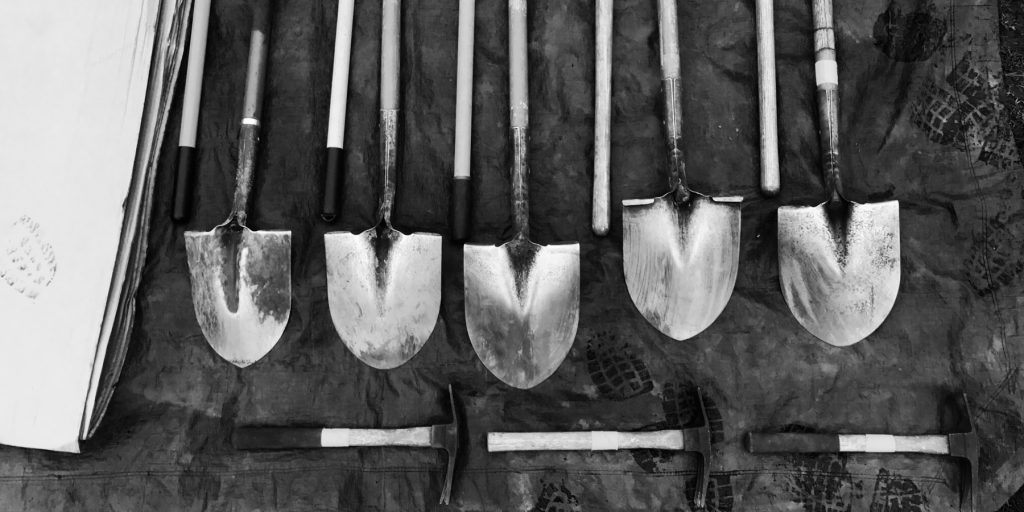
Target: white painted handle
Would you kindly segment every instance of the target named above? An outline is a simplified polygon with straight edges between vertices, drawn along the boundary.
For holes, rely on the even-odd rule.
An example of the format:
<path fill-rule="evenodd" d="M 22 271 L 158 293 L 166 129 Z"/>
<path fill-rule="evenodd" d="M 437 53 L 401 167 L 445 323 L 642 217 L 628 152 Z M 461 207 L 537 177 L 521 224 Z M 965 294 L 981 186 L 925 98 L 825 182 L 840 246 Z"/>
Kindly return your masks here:
<path fill-rule="evenodd" d="M 526 0 L 509 0 L 509 5 L 510 94 L 511 128 L 528 128 L 528 51 L 527 28 L 527 5 Z"/>
<path fill-rule="evenodd" d="M 382 14 L 381 77 L 380 82 L 381 110 L 397 110 L 399 105 L 400 39 L 401 7 L 401 0 L 382 0 Z"/>
<path fill-rule="evenodd" d="M 355 0 L 339 0 L 337 18 L 331 91 L 327 141 L 327 147 L 340 149 L 344 148 L 344 137 L 351 48 Z"/>
<path fill-rule="evenodd" d="M 630 449 L 650 449 L 683 450 L 683 434 L 679 429 L 653 432 L 613 432 L 609 431 L 521 433 L 488 432 L 487 442 L 488 452 L 533 451 L 600 451 Z"/>
<path fill-rule="evenodd" d="M 840 452 L 877 453 L 920 453 L 942 455 L 949 454 L 948 436 L 940 435 L 898 436 L 888 435 L 839 435 Z"/>
<path fill-rule="evenodd" d="M 471 139 L 473 84 L 474 33 L 475 17 L 475 0 L 460 0 L 459 10 L 456 104 L 455 148 L 454 163 L 454 178 L 470 179 L 470 163 Z"/>
<path fill-rule="evenodd" d="M 358 429 L 336 428 L 323 429 L 321 433 L 321 446 L 327 448 L 336 448 L 362 446 L 391 446 L 430 447 L 431 433 L 432 427 L 416 427 L 401 429 Z"/>
<path fill-rule="evenodd" d="M 764 194 L 772 196 L 778 193 L 780 188 L 780 181 L 777 124 L 776 65 L 774 42 L 773 0 L 756 0 L 756 9 L 758 62 L 761 168 L 761 187 Z"/>
<path fill-rule="evenodd" d="M 681 74 L 680 67 L 680 59 L 678 39 L 678 26 L 676 0 L 658 0 L 658 9 L 661 65 L 664 80 L 679 78 Z"/>
<path fill-rule="evenodd" d="M 592 228 L 595 234 L 602 236 L 608 234 L 610 219 L 610 150 L 612 65 L 613 9 L 613 0 L 596 0 L 596 17 L 595 28 L 596 36 L 595 118 L 594 165 L 592 219 Z"/>
<path fill-rule="evenodd" d="M 181 124 L 179 139 L 179 146 L 192 148 L 196 146 L 198 120 L 205 61 L 211 3 L 211 0 L 194 0 L 192 25 L 183 102 Z"/>

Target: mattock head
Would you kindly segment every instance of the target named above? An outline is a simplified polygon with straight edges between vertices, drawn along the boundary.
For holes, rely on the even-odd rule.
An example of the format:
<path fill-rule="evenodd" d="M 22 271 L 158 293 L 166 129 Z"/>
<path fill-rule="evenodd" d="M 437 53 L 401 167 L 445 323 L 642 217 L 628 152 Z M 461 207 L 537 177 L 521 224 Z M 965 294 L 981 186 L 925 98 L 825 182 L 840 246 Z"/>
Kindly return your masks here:
<path fill-rule="evenodd" d="M 962 472 L 960 493 L 961 497 L 960 509 L 965 511 L 965 506 L 969 500 L 971 512 L 976 512 L 976 500 L 974 486 L 978 484 L 978 464 L 980 448 L 979 439 L 975 427 L 966 394 L 961 394 L 962 402 L 962 411 L 966 418 L 969 429 L 965 432 L 948 434 L 949 455 L 966 461 L 967 471 Z"/>
<path fill-rule="evenodd" d="M 447 424 L 433 426 L 431 438 L 431 446 L 445 451 L 447 455 L 446 475 L 440 498 L 440 504 L 449 504 L 455 468 L 458 457 L 462 437 L 463 417 L 461 407 L 450 383 L 448 387 L 452 422 Z"/>
<path fill-rule="evenodd" d="M 696 391 L 700 413 L 701 425 L 694 427 L 682 429 L 684 450 L 696 453 L 698 458 L 697 473 L 697 486 L 694 492 L 694 504 L 698 510 L 704 510 L 706 506 L 706 498 L 710 484 L 711 446 L 711 431 L 701 388 L 697 386 Z"/>

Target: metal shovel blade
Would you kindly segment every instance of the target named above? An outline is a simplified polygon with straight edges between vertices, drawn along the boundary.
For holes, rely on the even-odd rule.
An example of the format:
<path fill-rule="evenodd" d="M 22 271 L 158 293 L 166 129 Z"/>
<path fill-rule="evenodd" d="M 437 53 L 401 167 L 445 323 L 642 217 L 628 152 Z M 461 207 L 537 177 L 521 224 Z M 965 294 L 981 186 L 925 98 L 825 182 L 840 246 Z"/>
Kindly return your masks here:
<path fill-rule="evenodd" d="M 243 226 L 219 226 L 208 232 L 186 232 L 185 237 L 193 303 L 198 322 L 208 342 L 220 356 L 239 367 L 249 366 L 267 354 L 281 337 L 290 316 L 291 284 L 291 232 L 277 230 L 253 231 Z"/>
<path fill-rule="evenodd" d="M 724 309 L 732 293 L 737 276 L 740 247 L 740 204 L 733 198 L 717 200 L 692 192 L 690 201 L 676 205 L 671 193 L 657 198 L 623 201 L 623 222 L 624 272 L 629 293 L 636 307 L 648 321 L 664 334 L 676 340 L 683 340 L 693 337 L 711 325 Z"/>
<path fill-rule="evenodd" d="M 817 337 L 833 346 L 847 346 L 862 340 L 878 328 L 894 305 L 900 282 L 900 245 L 898 200 L 878 203 L 860 204 L 848 201 L 841 215 L 830 214 L 825 203 L 811 207 L 783 207 L 778 210 L 778 229 L 780 278 L 784 297 L 794 315 L 802 326 Z"/>
<path fill-rule="evenodd" d="M 538 245 L 522 237 L 518 237 L 500 246 L 467 244 L 464 250 L 465 306 L 468 334 L 477 354 L 492 373 L 505 383 L 516 388 L 527 389 L 539 384 L 556 371 L 573 344 L 577 330 L 579 314 L 579 244 Z"/>
<path fill-rule="evenodd" d="M 440 308 L 442 263 L 442 236 L 429 233 L 417 233 L 406 235 L 390 227 L 377 226 L 359 234 L 342 232 L 325 234 L 329 305 L 333 322 L 343 342 L 360 360 L 377 369 L 390 369 L 402 365 L 414 356 L 427 341 L 436 324 Z"/>

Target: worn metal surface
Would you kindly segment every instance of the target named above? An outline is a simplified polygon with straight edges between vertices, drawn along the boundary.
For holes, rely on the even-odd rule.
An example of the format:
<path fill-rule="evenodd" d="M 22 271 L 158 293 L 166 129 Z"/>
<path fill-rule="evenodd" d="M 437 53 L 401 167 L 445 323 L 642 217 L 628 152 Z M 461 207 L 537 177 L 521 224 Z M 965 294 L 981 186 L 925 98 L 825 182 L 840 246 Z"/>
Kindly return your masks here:
<path fill-rule="evenodd" d="M 284 331 L 290 316 L 291 284 L 291 233 L 287 231 L 252 231 L 247 228 L 223 225 L 209 232 L 189 232 L 184 236 L 192 285 L 192 300 L 196 318 L 209 344 L 220 356 L 239 367 L 246 367 L 263 357 L 274 347 Z"/>
<path fill-rule="evenodd" d="M 900 234 L 898 201 L 862 204 L 848 202 L 846 210 L 837 215 L 830 213 L 826 203 L 812 207 L 783 207 L 779 209 L 779 262 L 782 293 L 794 316 L 806 329 L 820 339 L 836 346 L 847 346 L 864 339 L 879 327 L 892 309 L 898 293 L 901 274 L 899 252 Z"/>
<path fill-rule="evenodd" d="M 464 249 L 464 263 L 466 303 L 466 325 L 473 347 L 483 363 L 492 373 L 508 385 L 525 389 L 534 387 L 555 372 L 568 353 L 576 337 L 579 315 L 579 245 L 573 244 L 540 246 L 524 238 L 517 238 L 500 246 L 466 245 Z"/>
<path fill-rule="evenodd" d="M 740 228 L 740 209 L 738 204 L 721 202 L 692 192 L 690 201 L 677 205 L 669 194 L 654 199 L 623 201 L 623 268 L 627 287 L 635 305 L 642 315 L 661 332 L 678 341 L 692 338 L 709 327 L 722 312 L 732 294 L 738 273 Z"/>

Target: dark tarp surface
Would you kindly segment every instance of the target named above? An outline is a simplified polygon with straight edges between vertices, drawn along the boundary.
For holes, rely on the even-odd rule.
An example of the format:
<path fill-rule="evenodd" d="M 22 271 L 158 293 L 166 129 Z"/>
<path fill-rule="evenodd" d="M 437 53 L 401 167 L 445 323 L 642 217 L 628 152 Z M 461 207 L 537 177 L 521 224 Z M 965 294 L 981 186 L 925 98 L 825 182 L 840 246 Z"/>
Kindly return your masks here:
<path fill-rule="evenodd" d="M 680 3 L 685 133 L 690 185 L 706 194 L 744 194 L 742 255 L 735 293 L 718 322 L 693 340 L 678 343 L 658 334 L 633 308 L 622 275 L 620 200 L 660 195 L 667 189 L 661 137 L 655 1 L 618 0 L 615 13 L 611 236 L 598 240 L 589 231 L 593 105 L 593 4 L 584 0 L 537 1 L 530 4 L 531 196 L 533 238 L 541 243 L 578 240 L 581 244 L 581 325 L 572 351 L 553 377 L 530 391 L 512 390 L 487 373 L 470 346 L 465 327 L 460 246 L 445 243 L 442 311 L 433 335 L 420 354 L 395 371 L 376 371 L 356 361 L 336 335 L 328 312 L 323 233 L 336 229 L 360 231 L 374 224 L 380 4 L 370 0 L 358 3 L 349 99 L 344 209 L 335 227 L 318 220 L 336 3 L 313 0 L 278 1 L 274 9 L 263 135 L 250 226 L 293 231 L 293 293 L 291 321 L 277 348 L 250 368 L 238 369 L 214 356 L 193 317 L 182 232 L 211 228 L 227 216 L 232 188 L 250 12 L 243 0 L 217 0 L 213 11 L 201 117 L 197 206 L 187 227 L 169 223 L 174 144 L 166 144 L 134 337 L 107 419 L 80 457 L 7 448 L 0 455 L 0 510 L 428 510 L 436 508 L 445 461 L 432 450 L 378 449 L 236 453 L 228 442 L 234 424 L 376 427 L 420 425 L 447 420 L 442 389 L 454 381 L 467 408 L 469 443 L 462 472 L 457 473 L 451 510 L 690 510 L 696 463 L 691 456 L 665 452 L 486 454 L 486 431 L 655 428 L 690 424 L 695 418 L 694 386 L 704 387 L 716 440 L 709 509 L 723 511 L 940 511 L 956 509 L 961 472 L 951 459 L 928 456 L 751 456 L 741 444 L 746 431 L 779 429 L 906 434 L 950 431 L 944 401 L 956 389 L 969 393 L 982 439 L 980 511 L 996 510 L 1024 483 L 1024 381 L 1019 370 L 1024 359 L 1024 182 L 1010 114 L 1016 112 L 1000 59 L 1000 9 L 994 0 L 841 0 L 835 5 L 841 84 L 842 161 L 849 198 L 859 201 L 900 200 L 903 274 L 900 295 L 890 317 L 873 336 L 849 348 L 832 348 L 806 333 L 791 316 L 779 290 L 775 210 L 782 204 L 815 204 L 822 199 L 815 119 L 810 1 L 776 0 L 783 189 L 778 199 L 759 197 L 753 0 Z M 405 0 L 403 7 L 403 153 L 394 224 L 402 230 L 446 233 L 453 142 L 457 1 Z M 510 233 L 507 172 L 507 15 L 504 1 L 484 0 L 477 7 L 473 166 L 474 242 L 495 242 Z M 172 118 L 167 140 L 174 141 L 178 119 Z"/>

